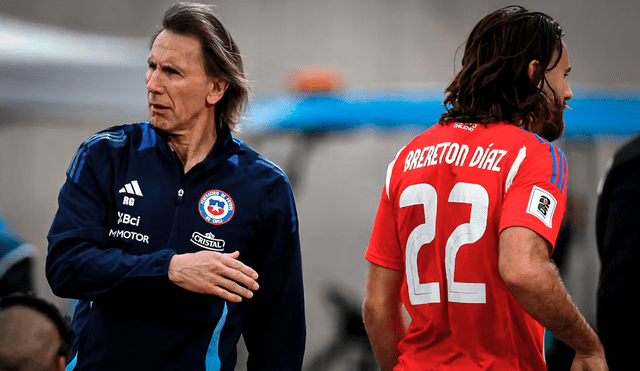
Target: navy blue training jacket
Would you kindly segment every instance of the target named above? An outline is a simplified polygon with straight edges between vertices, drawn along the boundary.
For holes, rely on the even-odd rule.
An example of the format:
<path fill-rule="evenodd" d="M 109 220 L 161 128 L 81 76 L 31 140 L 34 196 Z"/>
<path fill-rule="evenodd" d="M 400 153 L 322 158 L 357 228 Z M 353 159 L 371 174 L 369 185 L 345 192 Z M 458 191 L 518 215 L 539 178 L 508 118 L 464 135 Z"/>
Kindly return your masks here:
<path fill-rule="evenodd" d="M 58 210 L 50 230 L 46 274 L 53 292 L 62 297 L 79 299 L 74 318 L 76 357 L 67 368 L 77 370 L 233 370 L 236 362 L 236 345 L 242 333 L 249 353 L 248 370 L 301 370 L 306 333 L 297 213 L 288 179 L 280 169 L 242 142 L 233 138 L 228 129 L 221 132 L 209 156 L 185 174 L 181 163 L 162 136 L 149 122 L 111 128 L 94 135 L 80 146 L 67 172 L 67 179 L 60 192 Z M 257 271 L 260 287 L 252 298 L 237 304 L 213 296 L 188 292 L 168 280 L 168 266 L 173 255 L 204 250 L 224 252 L 240 251 L 240 260 Z"/>

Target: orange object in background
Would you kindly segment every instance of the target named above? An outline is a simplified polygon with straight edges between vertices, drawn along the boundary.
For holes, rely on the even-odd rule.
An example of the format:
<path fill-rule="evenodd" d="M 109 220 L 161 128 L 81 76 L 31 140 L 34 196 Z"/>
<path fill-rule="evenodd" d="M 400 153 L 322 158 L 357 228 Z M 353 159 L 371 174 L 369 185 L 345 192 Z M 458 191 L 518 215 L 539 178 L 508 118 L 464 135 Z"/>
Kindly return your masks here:
<path fill-rule="evenodd" d="M 333 68 L 324 66 L 310 66 L 301 68 L 287 78 L 286 85 L 294 91 L 306 93 L 321 92 L 328 92 L 337 90 L 341 88 L 346 84 L 344 78 L 337 72 Z"/>

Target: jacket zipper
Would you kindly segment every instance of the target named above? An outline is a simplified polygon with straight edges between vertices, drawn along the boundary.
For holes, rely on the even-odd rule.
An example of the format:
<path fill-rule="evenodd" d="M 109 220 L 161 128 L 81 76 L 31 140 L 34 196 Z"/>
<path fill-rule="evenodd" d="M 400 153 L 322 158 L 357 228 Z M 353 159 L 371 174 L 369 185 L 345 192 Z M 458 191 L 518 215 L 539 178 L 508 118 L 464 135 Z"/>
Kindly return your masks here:
<path fill-rule="evenodd" d="M 183 189 L 179 189 L 178 194 L 177 200 L 176 203 L 178 205 L 180 205 L 182 201 L 182 196 L 184 195 L 184 191 Z"/>
<path fill-rule="evenodd" d="M 171 229 L 167 243 L 167 248 L 171 248 L 174 234 L 176 228 L 176 224 L 178 217 L 180 207 L 184 193 L 184 189 L 182 187 L 182 170 L 178 160 L 174 154 L 174 159 L 176 162 L 177 176 L 179 189 L 177 193 L 176 205 L 171 225 Z"/>
<path fill-rule="evenodd" d="M 184 195 L 184 191 L 181 187 L 178 191 L 178 192 L 176 200 L 176 207 L 174 212 L 173 219 L 171 225 L 171 229 L 168 240 L 167 247 L 170 248 L 172 244 L 173 237 L 180 207 L 180 205 L 182 201 L 182 196 Z"/>

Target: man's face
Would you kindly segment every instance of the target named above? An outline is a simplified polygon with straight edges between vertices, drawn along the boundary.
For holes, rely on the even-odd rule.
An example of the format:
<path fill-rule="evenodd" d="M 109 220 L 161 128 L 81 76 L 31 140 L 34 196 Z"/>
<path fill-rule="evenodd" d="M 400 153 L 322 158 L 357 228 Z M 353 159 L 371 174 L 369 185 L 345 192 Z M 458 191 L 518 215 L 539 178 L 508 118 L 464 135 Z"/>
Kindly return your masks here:
<path fill-rule="evenodd" d="M 213 105 L 209 96 L 214 80 L 208 76 L 205 70 L 200 41 L 195 37 L 176 34 L 163 30 L 155 40 L 148 58 L 148 69 L 146 75 L 150 120 L 153 125 L 171 134 L 179 134 L 189 130 L 197 123 L 208 119 Z"/>
<path fill-rule="evenodd" d="M 573 95 L 566 80 L 566 78 L 571 69 L 566 45 L 562 42 L 562 55 L 557 65 L 552 69 L 546 72 L 545 76 L 547 83 L 543 83 L 542 89 L 550 100 L 552 117 L 550 122 L 545 124 L 541 129 L 540 135 L 544 138 L 551 141 L 558 139 L 563 134 L 565 125 L 563 116 L 567 101 L 571 99 Z M 557 95 L 558 101 L 553 101 L 554 96 L 553 91 Z M 557 56 L 557 52 L 553 59 L 555 60 Z"/>

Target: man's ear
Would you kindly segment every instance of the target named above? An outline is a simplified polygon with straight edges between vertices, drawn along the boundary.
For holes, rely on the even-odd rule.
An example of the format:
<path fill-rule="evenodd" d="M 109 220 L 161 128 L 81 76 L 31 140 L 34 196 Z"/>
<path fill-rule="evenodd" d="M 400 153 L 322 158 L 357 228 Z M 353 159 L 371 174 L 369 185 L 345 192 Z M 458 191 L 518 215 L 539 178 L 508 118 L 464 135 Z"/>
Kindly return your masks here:
<path fill-rule="evenodd" d="M 210 77 L 210 87 L 209 92 L 207 96 L 207 104 L 213 105 L 217 103 L 223 96 L 229 85 L 227 81 L 220 77 Z"/>
<path fill-rule="evenodd" d="M 528 66 L 528 76 L 532 81 L 535 74 L 539 69 L 540 68 L 540 64 L 538 60 L 531 60 Z"/>

